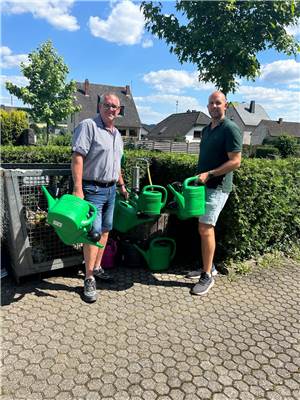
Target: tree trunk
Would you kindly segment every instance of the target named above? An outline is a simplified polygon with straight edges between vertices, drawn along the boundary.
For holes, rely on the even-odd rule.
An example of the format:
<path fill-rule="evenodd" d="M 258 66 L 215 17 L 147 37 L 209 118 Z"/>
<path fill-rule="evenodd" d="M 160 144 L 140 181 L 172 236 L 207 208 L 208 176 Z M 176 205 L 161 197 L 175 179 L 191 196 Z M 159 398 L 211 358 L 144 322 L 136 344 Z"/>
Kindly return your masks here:
<path fill-rule="evenodd" d="M 50 126 L 47 122 L 46 135 L 46 144 L 47 146 L 49 142 L 50 130 Z"/>

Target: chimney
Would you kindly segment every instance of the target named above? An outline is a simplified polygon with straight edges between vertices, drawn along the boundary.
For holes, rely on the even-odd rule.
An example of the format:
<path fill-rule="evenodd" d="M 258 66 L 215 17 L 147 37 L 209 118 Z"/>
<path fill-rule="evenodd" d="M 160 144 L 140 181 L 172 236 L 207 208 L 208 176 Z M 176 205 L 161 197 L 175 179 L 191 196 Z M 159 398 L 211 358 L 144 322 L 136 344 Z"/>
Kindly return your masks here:
<path fill-rule="evenodd" d="M 255 101 L 252 100 L 250 103 L 250 108 L 249 109 L 250 113 L 255 113 Z"/>
<path fill-rule="evenodd" d="M 85 96 L 89 96 L 89 80 L 87 79 L 85 79 L 84 86 L 84 92 Z"/>
<path fill-rule="evenodd" d="M 281 124 L 283 122 L 283 118 L 279 118 L 278 120 L 278 124 Z"/>
<path fill-rule="evenodd" d="M 125 91 L 126 96 L 130 96 L 131 92 L 130 94 L 130 87 L 131 86 L 127 85 L 126 84 Z"/>

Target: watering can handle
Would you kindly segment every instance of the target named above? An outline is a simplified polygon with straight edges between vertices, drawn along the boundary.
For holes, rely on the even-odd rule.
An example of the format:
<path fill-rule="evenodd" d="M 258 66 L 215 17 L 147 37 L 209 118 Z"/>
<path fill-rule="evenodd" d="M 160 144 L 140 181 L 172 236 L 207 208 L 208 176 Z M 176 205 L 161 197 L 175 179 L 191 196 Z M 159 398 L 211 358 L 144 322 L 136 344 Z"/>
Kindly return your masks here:
<path fill-rule="evenodd" d="M 88 219 L 82 221 L 81 223 L 82 227 L 85 227 L 89 225 L 96 219 L 97 213 L 97 209 L 93 204 L 89 203 L 90 208 L 93 213 L 92 214 Z"/>
<path fill-rule="evenodd" d="M 143 187 L 142 192 L 142 193 L 148 189 L 157 189 L 161 191 L 162 193 L 162 199 L 161 204 L 162 202 L 162 207 L 164 207 L 166 203 L 167 199 L 168 193 L 165 187 L 158 185 L 147 185 Z"/>
<path fill-rule="evenodd" d="M 172 243 L 173 247 L 173 250 L 170 256 L 171 261 L 174 257 L 176 252 L 176 243 L 174 239 L 167 237 L 156 237 L 158 238 L 154 238 L 151 242 L 151 244 L 153 244 L 159 241 L 166 241 Z"/>
<path fill-rule="evenodd" d="M 184 180 L 186 181 L 183 182 L 183 186 L 186 187 L 188 186 L 190 182 L 196 182 L 197 184 L 197 186 L 203 186 L 204 184 L 200 181 L 198 176 L 193 176 L 195 177 L 190 177 Z"/>

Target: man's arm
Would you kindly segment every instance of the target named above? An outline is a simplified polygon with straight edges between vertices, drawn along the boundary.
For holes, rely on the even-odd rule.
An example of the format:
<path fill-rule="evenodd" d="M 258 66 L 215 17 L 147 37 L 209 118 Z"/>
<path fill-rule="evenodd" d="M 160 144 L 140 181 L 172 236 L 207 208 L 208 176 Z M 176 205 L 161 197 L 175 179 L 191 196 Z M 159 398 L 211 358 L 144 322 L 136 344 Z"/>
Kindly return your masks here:
<path fill-rule="evenodd" d="M 82 186 L 83 166 L 84 156 L 78 153 L 74 152 L 73 151 L 71 165 L 73 181 L 74 182 L 73 195 L 74 195 L 83 199 L 84 197 Z"/>
<path fill-rule="evenodd" d="M 206 183 L 211 177 L 223 175 L 236 169 L 240 167 L 241 161 L 241 152 L 229 152 L 227 153 L 229 160 L 224 163 L 220 166 L 210 171 L 204 172 L 198 175 L 200 181 L 204 183 Z"/>

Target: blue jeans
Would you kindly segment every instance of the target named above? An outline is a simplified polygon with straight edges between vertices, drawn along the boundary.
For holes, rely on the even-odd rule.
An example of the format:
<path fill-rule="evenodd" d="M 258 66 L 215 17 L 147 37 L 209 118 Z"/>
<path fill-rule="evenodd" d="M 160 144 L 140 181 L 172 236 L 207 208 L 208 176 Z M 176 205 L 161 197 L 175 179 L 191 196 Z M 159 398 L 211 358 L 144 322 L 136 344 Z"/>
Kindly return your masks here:
<path fill-rule="evenodd" d="M 111 186 L 106 188 L 100 187 L 92 183 L 83 182 L 83 188 L 84 196 L 85 200 L 95 205 L 98 211 L 97 216 L 93 224 L 93 231 L 99 233 L 108 232 L 112 229 L 113 225 L 113 217 L 115 200 L 116 192 L 116 185 Z"/>

